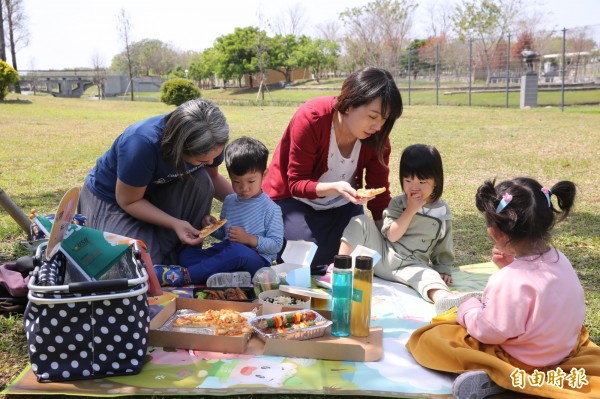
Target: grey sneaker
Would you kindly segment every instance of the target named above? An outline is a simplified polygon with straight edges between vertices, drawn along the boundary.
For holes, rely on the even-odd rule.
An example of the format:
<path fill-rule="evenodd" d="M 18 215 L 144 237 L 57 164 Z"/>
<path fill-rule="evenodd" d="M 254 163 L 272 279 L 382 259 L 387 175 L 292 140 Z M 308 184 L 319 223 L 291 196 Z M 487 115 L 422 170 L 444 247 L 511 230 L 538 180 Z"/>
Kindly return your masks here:
<path fill-rule="evenodd" d="M 252 286 L 251 276 L 249 272 L 241 271 L 242 272 L 221 273 L 213 274 L 208 278 L 206 283 L 207 287 L 247 287 Z"/>
<path fill-rule="evenodd" d="M 472 297 L 478 298 L 480 301 L 482 296 L 482 292 L 470 292 L 468 293 L 459 293 L 451 294 L 441 299 L 434 304 L 436 314 L 440 314 L 456 306 L 456 307 L 466 300 Z"/>
<path fill-rule="evenodd" d="M 493 382 L 486 372 L 481 370 L 471 371 L 459 375 L 454 382 L 452 391 L 454 399 L 482 399 L 488 396 L 504 392 L 506 389 Z"/>

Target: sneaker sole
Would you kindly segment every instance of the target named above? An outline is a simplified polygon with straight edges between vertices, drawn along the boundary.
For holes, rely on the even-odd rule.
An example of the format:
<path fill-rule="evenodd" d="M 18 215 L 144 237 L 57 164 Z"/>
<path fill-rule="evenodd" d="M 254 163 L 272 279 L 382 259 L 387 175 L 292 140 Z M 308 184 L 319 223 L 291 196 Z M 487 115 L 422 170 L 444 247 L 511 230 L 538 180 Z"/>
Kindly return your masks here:
<path fill-rule="evenodd" d="M 486 372 L 478 370 L 480 371 L 472 371 L 461 374 L 456 379 L 453 384 L 453 397 L 456 399 L 482 399 L 488 396 L 504 392 L 506 389 L 498 385 L 490 379 Z"/>
<path fill-rule="evenodd" d="M 207 287 L 248 287 L 252 285 L 252 280 L 251 276 L 249 272 L 233 272 L 231 273 L 219 273 L 211 275 L 208 279 L 206 283 Z"/>
<path fill-rule="evenodd" d="M 461 303 L 470 298 L 473 297 L 481 299 L 482 293 L 480 292 L 471 292 L 469 293 L 465 293 L 458 296 L 454 296 L 450 298 L 443 298 L 434 304 L 436 314 L 440 314 L 454 307 L 458 307 Z"/>

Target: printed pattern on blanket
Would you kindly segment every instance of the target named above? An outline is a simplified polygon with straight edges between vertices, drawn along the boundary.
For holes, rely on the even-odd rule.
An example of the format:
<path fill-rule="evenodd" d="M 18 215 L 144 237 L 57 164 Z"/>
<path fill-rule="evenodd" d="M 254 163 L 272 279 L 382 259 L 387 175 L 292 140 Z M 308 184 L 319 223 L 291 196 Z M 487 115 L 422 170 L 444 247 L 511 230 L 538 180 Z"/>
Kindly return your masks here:
<path fill-rule="evenodd" d="M 37 383 L 33 374 L 28 368 L 6 388 L 3 394 L 39 394 L 43 393 L 81 395 L 130 395 L 134 394 L 153 395 L 223 395 L 225 389 L 227 395 L 265 393 L 356 394 L 377 396 L 447 398 L 451 396 L 451 386 L 455 376 L 426 369 L 417 364 L 405 347 L 411 332 L 428 323 L 435 314 L 432 304 L 428 303 L 409 287 L 375 278 L 373 291 L 372 326 L 383 327 L 383 358 L 376 362 L 352 362 L 266 356 L 233 355 L 211 352 L 153 347 L 148 348 L 147 362 L 139 375 L 108 378 L 70 383 Z M 482 290 L 490 274 L 498 269 L 493 265 L 487 263 L 461 267 L 460 271 L 454 274 L 455 284 L 450 288 L 462 291 Z M 190 296 L 190 291 L 182 288 L 171 291 L 180 296 Z"/>

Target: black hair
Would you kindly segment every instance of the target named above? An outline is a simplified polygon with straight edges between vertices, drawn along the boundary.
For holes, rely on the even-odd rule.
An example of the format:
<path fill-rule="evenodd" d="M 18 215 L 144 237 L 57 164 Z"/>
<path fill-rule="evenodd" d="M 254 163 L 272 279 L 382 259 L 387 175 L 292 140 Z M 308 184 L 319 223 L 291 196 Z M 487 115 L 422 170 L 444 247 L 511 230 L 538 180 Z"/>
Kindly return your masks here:
<path fill-rule="evenodd" d="M 557 183 L 548 190 L 548 198 L 545 193 L 546 188 L 534 179 L 526 177 L 519 177 L 511 180 L 507 180 L 495 185 L 495 180 L 486 182 L 478 188 L 476 195 L 476 208 L 483 213 L 488 227 L 495 227 L 508 236 L 510 243 L 517 243 L 525 241 L 530 241 L 534 247 L 550 240 L 550 232 L 556 222 L 561 221 L 568 216 L 574 204 L 576 193 L 576 187 L 574 183 L 569 181 L 561 181 Z M 513 197 L 502 209 L 497 210 L 503 196 L 508 194 Z M 554 208 L 552 201 L 548 202 L 550 197 L 554 195 L 557 199 L 557 204 L 560 211 Z"/>
<path fill-rule="evenodd" d="M 368 139 L 361 140 L 365 143 L 376 153 L 380 162 L 383 163 L 384 153 L 386 142 L 397 119 L 402 115 L 403 109 L 403 102 L 399 91 L 391 74 L 384 69 L 372 67 L 367 67 L 354 72 L 345 79 L 342 85 L 341 93 L 337 98 L 334 107 L 339 113 L 345 113 L 348 109 L 362 106 L 370 103 L 377 98 L 381 97 L 381 116 L 386 119 L 379 133 L 371 135 Z"/>
<path fill-rule="evenodd" d="M 433 191 L 430 197 L 431 202 L 434 202 L 441 198 L 444 186 L 444 178 L 442 158 L 439 152 L 434 146 L 421 144 L 415 144 L 405 148 L 401 156 L 399 168 L 399 175 L 401 187 L 404 190 L 402 183 L 404 178 L 410 178 L 414 176 L 420 179 L 427 179 L 431 178 L 435 181 Z"/>
<path fill-rule="evenodd" d="M 229 173 L 237 176 L 241 176 L 251 172 L 259 172 L 264 173 L 267 167 L 269 151 L 263 143 L 251 137 L 240 137 L 228 144 L 225 150 L 225 159 L 226 167 Z"/>

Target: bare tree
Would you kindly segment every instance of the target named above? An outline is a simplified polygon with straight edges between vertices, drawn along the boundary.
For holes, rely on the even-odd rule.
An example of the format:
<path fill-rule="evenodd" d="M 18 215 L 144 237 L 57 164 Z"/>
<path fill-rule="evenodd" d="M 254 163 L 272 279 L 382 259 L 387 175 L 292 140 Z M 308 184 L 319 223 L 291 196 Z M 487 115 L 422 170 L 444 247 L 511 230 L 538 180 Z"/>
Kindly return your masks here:
<path fill-rule="evenodd" d="M 16 54 L 18 47 L 25 47 L 28 43 L 28 32 L 26 28 L 26 17 L 24 13 L 24 9 L 22 0 L 4 0 L 8 33 L 9 44 L 12 61 L 12 65 L 15 70 L 18 71 Z M 18 82 L 15 85 L 15 93 L 21 93 L 20 86 Z"/>
<path fill-rule="evenodd" d="M 106 68 L 104 67 L 104 63 L 100 55 L 96 51 L 92 57 L 93 81 L 97 88 L 98 98 L 99 100 L 104 98 L 104 86 L 106 78 Z"/>
<path fill-rule="evenodd" d="M 339 22 L 335 20 L 330 20 L 316 25 L 316 28 L 319 33 L 320 37 L 326 40 L 338 43 L 340 39 L 340 35 L 339 33 L 341 29 Z"/>
<path fill-rule="evenodd" d="M 451 30 L 452 26 L 452 21 L 451 17 L 453 12 L 453 8 L 452 4 L 444 0 L 436 0 L 436 1 L 429 3 L 426 8 L 426 12 L 429 18 L 429 33 L 430 37 L 438 37 L 447 36 Z"/>
<path fill-rule="evenodd" d="M 273 21 L 272 28 L 275 34 L 279 34 L 283 36 L 290 34 L 296 36 L 300 36 L 306 24 L 306 11 L 304 7 L 301 3 L 295 3 L 288 8 L 280 17 Z"/>
<path fill-rule="evenodd" d="M 348 9 L 339 15 L 346 28 L 346 35 L 344 41 L 346 53 L 353 64 L 353 68 L 367 65 L 375 65 L 389 68 L 393 74 L 397 74 L 398 66 L 398 53 L 403 46 L 412 23 L 412 15 L 417 5 L 413 0 L 376 0 L 364 6 Z"/>
<path fill-rule="evenodd" d="M 0 0 L 0 60 L 5 61 L 7 60 L 6 55 L 6 48 L 4 32 L 4 4 L 2 0 Z"/>
<path fill-rule="evenodd" d="M 522 0 L 463 0 L 461 5 L 457 5 L 452 17 L 455 29 L 461 40 L 472 38 L 478 46 L 477 53 L 481 60 L 481 64 L 485 65 L 487 73 L 486 83 L 490 83 L 493 72 L 493 66 L 497 59 L 498 55 L 502 53 L 502 46 L 506 46 L 505 40 L 513 25 L 520 9 Z"/>
<path fill-rule="evenodd" d="M 118 17 L 118 29 L 122 40 L 125 47 L 125 52 L 127 60 L 128 69 L 129 77 L 129 86 L 131 90 L 131 101 L 134 101 L 134 91 L 133 72 L 131 44 L 132 44 L 131 33 L 131 24 L 127 12 L 122 8 Z"/>

